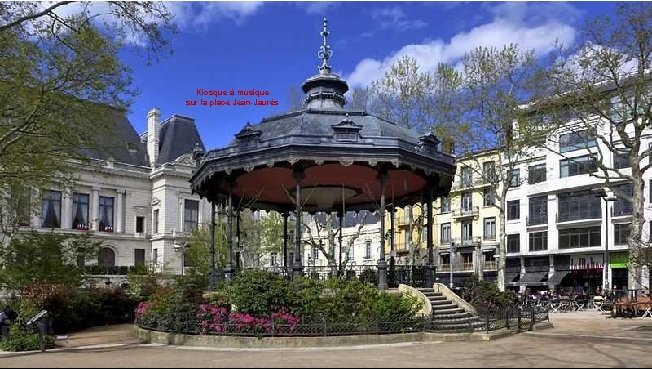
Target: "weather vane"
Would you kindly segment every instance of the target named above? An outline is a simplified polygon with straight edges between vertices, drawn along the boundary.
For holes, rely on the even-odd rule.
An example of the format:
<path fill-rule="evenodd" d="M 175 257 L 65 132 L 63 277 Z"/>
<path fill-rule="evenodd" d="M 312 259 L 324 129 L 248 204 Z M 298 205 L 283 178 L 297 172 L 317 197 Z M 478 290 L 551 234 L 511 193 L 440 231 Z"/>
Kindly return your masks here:
<path fill-rule="evenodd" d="M 323 38 L 323 42 L 318 53 L 318 57 L 323 60 L 322 64 L 319 68 L 319 70 L 330 70 L 330 65 L 329 67 L 328 61 L 332 55 L 332 51 L 330 45 L 328 45 L 328 37 L 330 33 L 327 28 L 328 21 L 324 16 L 323 23 L 323 29 L 320 34 Z"/>

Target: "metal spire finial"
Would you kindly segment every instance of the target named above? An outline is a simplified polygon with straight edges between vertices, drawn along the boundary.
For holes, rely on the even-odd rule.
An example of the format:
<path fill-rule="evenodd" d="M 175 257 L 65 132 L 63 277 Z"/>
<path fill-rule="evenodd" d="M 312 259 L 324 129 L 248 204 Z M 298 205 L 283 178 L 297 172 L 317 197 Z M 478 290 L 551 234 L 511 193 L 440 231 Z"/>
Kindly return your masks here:
<path fill-rule="evenodd" d="M 323 29 L 320 34 L 323 38 L 323 42 L 318 53 L 318 57 L 323 60 L 322 64 L 319 68 L 320 71 L 330 72 L 330 67 L 328 61 L 332 55 L 332 51 L 330 45 L 328 45 L 328 37 L 330 33 L 327 28 L 328 21 L 324 16 L 323 23 Z"/>

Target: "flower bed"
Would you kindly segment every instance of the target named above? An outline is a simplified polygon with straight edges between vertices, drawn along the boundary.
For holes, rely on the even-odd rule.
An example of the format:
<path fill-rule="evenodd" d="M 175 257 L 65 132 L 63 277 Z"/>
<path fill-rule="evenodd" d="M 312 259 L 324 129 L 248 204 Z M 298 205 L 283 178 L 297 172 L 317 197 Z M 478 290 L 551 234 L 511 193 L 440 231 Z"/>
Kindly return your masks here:
<path fill-rule="evenodd" d="M 320 281 L 298 278 L 291 282 L 262 271 L 251 271 L 238 276 L 229 287 L 202 301 L 189 301 L 186 297 L 188 292 L 168 288 L 160 289 L 147 301 L 139 304 L 135 312 L 137 326 L 147 329 L 175 333 L 209 335 L 294 336 L 398 333 L 418 331 L 424 322 L 415 316 L 422 306 L 420 301 L 412 296 L 382 292 L 371 285 L 356 281 L 335 280 Z"/>

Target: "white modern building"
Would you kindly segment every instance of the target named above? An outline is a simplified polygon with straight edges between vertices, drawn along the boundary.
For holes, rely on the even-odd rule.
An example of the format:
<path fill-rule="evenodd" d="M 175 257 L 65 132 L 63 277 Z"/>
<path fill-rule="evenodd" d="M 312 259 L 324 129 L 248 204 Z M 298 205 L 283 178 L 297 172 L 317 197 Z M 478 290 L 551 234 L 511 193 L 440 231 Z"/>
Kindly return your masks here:
<path fill-rule="evenodd" d="M 548 289 L 557 288 L 594 293 L 598 288 L 649 288 L 648 270 L 643 270 L 637 286 L 628 280 L 627 234 L 632 215 L 631 205 L 626 200 L 614 198 L 611 189 L 606 188 L 609 202 L 596 195 L 596 190 L 605 189 L 605 180 L 589 175 L 598 171 L 596 159 L 599 145 L 603 145 L 590 130 L 572 129 L 572 120 L 567 131 L 547 139 L 547 145 L 555 150 L 539 149 L 513 173 L 514 183 L 519 185 L 511 189 L 506 200 L 506 286 L 513 289 Z M 631 174 L 626 158 L 610 155 L 601 161 L 606 165 Z M 652 207 L 647 206 L 645 214 L 648 227 L 652 218 Z M 622 189 L 631 191 L 631 186 L 622 181 L 611 185 L 623 186 Z M 649 190 L 646 190 L 646 203 L 650 205 Z M 605 252 L 609 252 L 609 264 L 605 263 Z M 649 228 L 642 233 L 645 239 L 649 234 Z M 607 148 L 602 148 L 601 153 L 608 153 Z M 646 178 L 645 183 L 650 185 L 650 179 Z"/>

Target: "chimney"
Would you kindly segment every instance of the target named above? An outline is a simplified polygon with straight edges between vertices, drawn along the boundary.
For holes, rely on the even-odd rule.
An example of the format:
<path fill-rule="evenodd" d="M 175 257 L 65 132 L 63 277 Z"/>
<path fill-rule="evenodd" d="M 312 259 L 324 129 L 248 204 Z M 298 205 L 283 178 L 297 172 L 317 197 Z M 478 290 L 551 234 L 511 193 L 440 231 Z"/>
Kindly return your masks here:
<path fill-rule="evenodd" d="M 153 108 L 148 112 L 147 119 L 147 149 L 151 167 L 157 161 L 159 153 L 159 144 L 161 124 L 160 121 L 160 110 L 157 108 Z"/>

